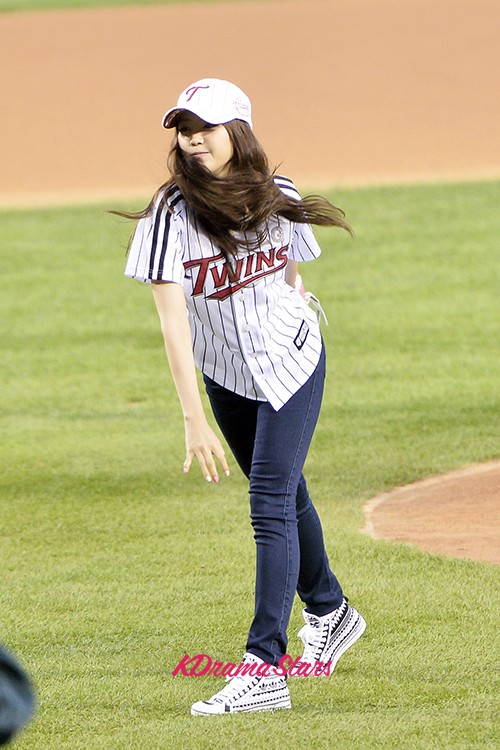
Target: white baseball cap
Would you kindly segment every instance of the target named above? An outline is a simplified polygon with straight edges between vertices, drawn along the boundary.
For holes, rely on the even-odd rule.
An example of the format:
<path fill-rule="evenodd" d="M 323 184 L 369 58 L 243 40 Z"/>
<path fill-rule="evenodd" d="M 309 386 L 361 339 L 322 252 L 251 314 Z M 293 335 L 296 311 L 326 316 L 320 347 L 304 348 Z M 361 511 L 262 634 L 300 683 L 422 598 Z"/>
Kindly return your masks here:
<path fill-rule="evenodd" d="M 165 128 L 175 127 L 178 114 L 186 110 L 192 112 L 206 122 L 214 125 L 223 124 L 235 119 L 241 120 L 248 123 L 252 127 L 250 100 L 242 90 L 230 82 L 221 79 L 207 78 L 195 82 L 182 92 L 175 107 L 171 108 L 165 113 L 162 123 Z"/>

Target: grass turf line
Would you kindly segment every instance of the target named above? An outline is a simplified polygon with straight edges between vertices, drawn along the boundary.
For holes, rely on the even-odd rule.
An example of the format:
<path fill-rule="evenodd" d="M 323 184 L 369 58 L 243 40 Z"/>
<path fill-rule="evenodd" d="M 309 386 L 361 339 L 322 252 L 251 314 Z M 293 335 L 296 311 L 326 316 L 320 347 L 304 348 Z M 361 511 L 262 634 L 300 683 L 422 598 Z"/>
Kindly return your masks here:
<path fill-rule="evenodd" d="M 159 5 L 167 5 L 174 4 L 178 5 L 187 4 L 191 4 L 195 2 L 212 2 L 212 0 L 0 0 L 0 13 L 5 12 L 33 10 L 39 11 L 53 9 L 99 8 L 114 7 Z M 234 2 L 237 0 L 224 0 L 228 2 Z"/>
<path fill-rule="evenodd" d="M 498 182 L 338 191 L 330 197 L 344 208 L 358 235 L 354 244 L 340 232 L 318 231 L 324 255 L 301 269 L 307 285 L 320 297 L 331 323 L 324 331 L 328 352 L 328 376 L 324 408 L 305 471 L 321 516 L 332 564 L 351 599 L 369 621 L 366 635 L 342 660 L 330 681 L 292 681 L 293 712 L 228 717 L 214 722 L 189 717 L 189 704 L 218 690 L 221 681 L 169 676 L 182 654 L 204 652 L 224 661 L 240 659 L 252 610 L 254 553 L 245 482 L 236 469 L 219 487 L 205 485 L 195 467 L 183 477 L 182 422 L 165 360 L 157 318 L 148 289 L 122 277 L 125 245 L 131 226 L 95 207 L 2 212 L 3 314 L 0 567 L 2 571 L 2 640 L 18 652 L 37 682 L 40 704 L 36 720 L 18 740 L 19 750 L 70 750 L 254 747 L 260 740 L 271 748 L 324 748 L 327 736 L 340 748 L 486 749 L 495 747 L 495 653 L 498 570 L 491 566 L 423 554 L 410 547 L 370 539 L 360 534 L 362 500 L 390 487 L 471 462 L 498 457 L 498 362 L 494 349 Z M 300 603 L 296 602 L 289 631 L 291 654 L 299 655 Z"/>

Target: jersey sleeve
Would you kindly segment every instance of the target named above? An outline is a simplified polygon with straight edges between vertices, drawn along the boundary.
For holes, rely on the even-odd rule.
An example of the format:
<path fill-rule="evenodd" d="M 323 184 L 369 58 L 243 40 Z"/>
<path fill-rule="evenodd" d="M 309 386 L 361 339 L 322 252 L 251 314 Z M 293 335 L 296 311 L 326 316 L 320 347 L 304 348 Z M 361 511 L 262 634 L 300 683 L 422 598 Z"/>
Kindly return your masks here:
<path fill-rule="evenodd" d="M 145 283 L 151 283 L 155 281 L 175 282 L 181 284 L 184 276 L 184 270 L 181 257 L 182 223 L 179 213 L 168 209 L 164 202 L 160 201 L 150 215 L 140 220 L 137 225 L 130 246 L 125 271 L 125 275 Z"/>
<path fill-rule="evenodd" d="M 294 229 L 291 245 L 289 249 L 289 258 L 296 261 L 305 262 L 316 259 L 321 253 L 321 249 L 314 235 L 311 225 L 307 224 L 300 224 L 296 223 Z"/>
<path fill-rule="evenodd" d="M 291 245 L 289 249 L 289 259 L 302 262 L 313 260 L 321 255 L 321 249 L 316 239 L 311 225 L 307 224 L 295 223 L 293 232 Z M 275 183 L 285 195 L 299 201 L 301 197 L 294 183 L 288 178 L 281 176 L 275 176 Z"/>

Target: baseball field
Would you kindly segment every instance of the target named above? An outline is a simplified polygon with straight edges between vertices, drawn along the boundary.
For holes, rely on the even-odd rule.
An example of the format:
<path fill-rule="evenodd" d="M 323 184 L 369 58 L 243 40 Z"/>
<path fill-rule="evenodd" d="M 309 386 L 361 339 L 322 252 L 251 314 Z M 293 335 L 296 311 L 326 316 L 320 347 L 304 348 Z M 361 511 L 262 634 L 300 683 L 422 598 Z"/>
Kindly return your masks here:
<path fill-rule="evenodd" d="M 0 565 L 2 572 L 0 638 L 20 656 L 36 684 L 39 705 L 36 717 L 15 743 L 22 750 L 83 750 L 334 747 L 343 749 L 492 750 L 499 746 L 498 675 L 498 476 L 499 448 L 498 265 L 500 149 L 495 81 L 499 55 L 494 31 L 499 9 L 487 0 L 309 2 L 139 3 L 0 0 L 1 78 L 5 108 L 0 207 L 3 272 Z M 293 711 L 202 719 L 189 716 L 190 703 L 217 691 L 220 680 L 171 675 L 182 655 L 204 653 L 223 661 L 240 660 L 252 609 L 254 551 L 245 482 L 232 463 L 232 476 L 217 486 L 204 484 L 195 471 L 183 476 L 182 420 L 167 367 L 150 292 L 122 276 L 130 223 L 107 214 L 107 208 L 141 208 L 162 176 L 165 139 L 158 121 L 184 84 L 205 74 L 235 79 L 254 100 L 256 128 L 272 158 L 307 191 L 319 190 L 345 209 L 357 237 L 319 230 L 323 258 L 303 268 L 306 283 L 321 299 L 331 324 L 323 329 L 329 360 L 325 403 L 306 469 L 333 563 L 351 601 L 367 620 L 367 633 L 341 661 L 332 678 L 291 681 Z M 435 491 L 438 475 L 462 471 L 440 495 L 412 497 L 409 532 L 398 522 L 399 500 L 391 505 L 391 535 L 418 547 L 364 534 L 366 502 L 421 479 Z M 300 602 L 296 602 L 289 631 L 289 653 L 299 655 Z M 466 467 L 493 463 L 482 491 L 481 474 Z M 410 531 L 426 523 L 420 540 Z"/>

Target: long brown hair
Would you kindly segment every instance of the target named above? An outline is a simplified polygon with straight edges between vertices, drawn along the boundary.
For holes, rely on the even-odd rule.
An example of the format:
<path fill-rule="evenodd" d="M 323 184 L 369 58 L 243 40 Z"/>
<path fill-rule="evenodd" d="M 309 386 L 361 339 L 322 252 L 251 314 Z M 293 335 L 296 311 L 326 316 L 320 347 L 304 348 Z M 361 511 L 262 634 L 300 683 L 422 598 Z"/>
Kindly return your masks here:
<path fill-rule="evenodd" d="M 242 245 L 250 250 L 258 248 L 265 236 L 265 222 L 274 213 L 298 223 L 340 227 L 352 234 L 351 228 L 344 218 L 344 212 L 321 196 L 311 195 L 299 200 L 288 197 L 276 184 L 265 151 L 246 122 L 233 120 L 224 125 L 228 132 L 233 146 L 233 154 L 228 175 L 217 177 L 195 160 L 186 158 L 175 137 L 169 152 L 167 163 L 171 176 L 164 184 L 160 186 L 145 209 L 134 213 L 113 211 L 127 218 L 140 219 L 150 214 L 160 195 L 165 202 L 169 188 L 178 186 L 186 203 L 195 213 L 198 223 L 209 238 L 223 253 L 226 258 L 234 257 Z M 243 240 L 235 237 L 233 232 L 253 233 L 253 239 Z"/>

